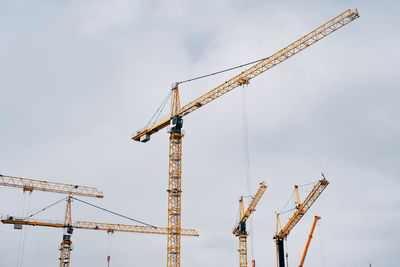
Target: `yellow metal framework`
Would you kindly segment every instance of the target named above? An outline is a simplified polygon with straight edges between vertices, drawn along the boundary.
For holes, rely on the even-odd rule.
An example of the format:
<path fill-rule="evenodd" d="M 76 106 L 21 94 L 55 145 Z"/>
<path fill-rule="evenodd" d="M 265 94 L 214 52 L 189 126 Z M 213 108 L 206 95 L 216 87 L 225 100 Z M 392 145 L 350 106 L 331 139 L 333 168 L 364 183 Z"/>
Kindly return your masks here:
<path fill-rule="evenodd" d="M 167 266 L 180 266 L 181 236 L 181 177 L 182 167 L 181 163 L 182 157 L 182 143 L 183 135 L 180 130 L 180 127 L 175 126 L 175 129 L 171 129 L 169 145 L 169 172 L 168 195 L 168 224 L 167 247 Z M 171 116 L 174 116 L 179 108 L 180 104 L 179 93 L 177 85 L 175 83 L 173 98 L 173 102 L 171 110 Z"/>
<path fill-rule="evenodd" d="M 83 186 L 52 182 L 48 182 L 46 181 L 26 178 L 16 177 L 12 176 L 0 175 L 0 186 L 5 186 L 12 187 L 21 188 L 25 191 L 29 191 L 31 192 L 34 190 L 52 192 L 65 194 L 72 195 L 77 195 L 89 197 L 103 198 L 103 193 L 95 187 Z"/>
<path fill-rule="evenodd" d="M 249 217 L 255 210 L 255 208 L 265 191 L 267 187 L 265 181 L 261 182 L 258 190 L 252 199 L 246 211 L 244 209 L 243 197 L 242 195 L 239 202 L 240 204 L 240 213 L 239 222 L 237 226 L 233 230 L 233 234 L 239 237 L 239 267 L 248 267 L 247 252 L 247 238 L 248 234 L 246 230 L 246 222 Z"/>
<path fill-rule="evenodd" d="M 247 235 L 245 234 L 241 234 L 243 235 L 239 235 L 239 266 L 242 267 L 246 267 L 248 266 L 247 255 Z"/>
<path fill-rule="evenodd" d="M 295 186 L 296 195 L 297 201 L 296 210 L 294 214 L 289 220 L 282 230 L 281 223 L 279 218 L 279 214 L 277 214 L 277 229 L 276 233 L 273 238 L 276 242 L 277 262 L 277 267 L 285 267 L 284 254 L 284 240 L 286 239 L 290 232 L 299 221 L 309 209 L 316 200 L 325 189 L 329 183 L 325 178 L 323 174 L 322 175 L 323 179 L 319 180 L 306 198 L 302 204 L 300 198 L 298 191 L 298 186 Z"/>
<path fill-rule="evenodd" d="M 155 234 L 168 235 L 168 227 L 157 227 L 134 225 L 119 224 L 105 223 L 93 222 L 81 221 L 77 221 L 71 225 L 73 229 L 78 229 L 95 230 L 111 232 L 129 232 L 134 233 Z M 26 220 L 10 217 L 1 220 L 2 223 L 7 224 L 21 225 L 40 226 L 59 228 L 64 228 L 68 226 L 62 223 L 58 223 L 47 221 L 36 221 Z M 194 229 L 181 229 L 181 236 L 189 236 L 198 237 L 199 233 Z"/>
<path fill-rule="evenodd" d="M 306 198 L 303 203 L 298 202 L 297 209 L 293 216 L 290 218 L 288 222 L 281 231 L 274 236 L 274 238 L 287 238 L 290 232 L 298 222 L 304 215 L 324 190 L 327 186 L 330 183 L 323 176 L 323 179 L 318 181 L 316 185 L 314 186 L 312 190 Z M 279 219 L 279 214 L 278 217 Z"/>
<path fill-rule="evenodd" d="M 103 198 L 103 193 L 95 187 L 83 186 L 60 183 L 46 181 L 12 176 L 0 175 L 0 185 L 3 186 L 21 188 L 25 191 L 33 192 L 33 190 L 66 194 L 68 194 L 66 211 L 64 223 L 63 227 L 65 228 L 64 232 L 63 239 L 60 245 L 60 267 L 70 267 L 70 256 L 72 248 L 72 242 L 70 238 L 72 234 L 72 230 L 71 225 L 72 225 L 71 216 L 71 196 L 74 195 L 99 198 Z"/>
<path fill-rule="evenodd" d="M 60 245 L 60 267 L 69 267 L 70 265 L 70 259 L 72 248 L 72 242 L 70 238 L 72 233 L 66 232 L 72 228 L 68 227 L 72 225 L 71 209 L 71 205 L 72 199 L 71 201 L 71 196 L 68 196 L 67 201 L 67 205 L 65 218 L 64 225 L 66 226 L 64 236 L 63 234 L 63 239 Z"/>
<path fill-rule="evenodd" d="M 282 49 L 271 56 L 257 63 L 251 67 L 184 106 L 180 108 L 179 101 L 179 94 L 177 84 L 174 85 L 174 89 L 173 104 L 171 110 L 171 117 L 163 120 L 151 127 L 140 131 L 131 138 L 136 141 L 145 142 L 149 141 L 151 135 L 168 126 L 173 121 L 177 119 L 181 121 L 183 117 L 218 98 L 237 87 L 248 84 L 251 79 L 257 76 L 291 57 L 332 33 L 346 25 L 359 17 L 357 9 L 353 10 L 349 9 Z M 180 266 L 180 235 L 181 213 L 181 159 L 182 151 L 181 143 L 183 135 L 179 132 L 171 132 L 170 138 L 169 171 L 169 184 L 168 188 L 169 192 L 168 203 L 168 226 L 170 230 L 167 243 L 167 267 L 176 267 Z M 175 179 L 171 177 L 171 173 L 179 174 L 179 178 Z M 173 161 L 173 156 L 179 157 L 179 162 Z"/>

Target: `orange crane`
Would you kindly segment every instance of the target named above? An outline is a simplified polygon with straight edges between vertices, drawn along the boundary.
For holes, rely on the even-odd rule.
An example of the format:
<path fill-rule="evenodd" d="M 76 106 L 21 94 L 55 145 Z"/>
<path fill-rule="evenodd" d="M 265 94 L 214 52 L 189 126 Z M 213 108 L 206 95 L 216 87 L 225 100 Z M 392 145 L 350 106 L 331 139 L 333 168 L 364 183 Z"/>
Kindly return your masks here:
<path fill-rule="evenodd" d="M 317 221 L 322 218 L 318 216 L 315 216 L 315 218 L 310 232 L 309 237 L 306 244 L 302 257 L 300 262 L 299 267 L 303 267 L 303 264 L 305 260 L 306 256 L 311 240 L 313 236 L 312 237 Z"/>
<path fill-rule="evenodd" d="M 259 188 L 257 192 L 252 199 L 245 213 L 245 210 L 244 212 L 243 196 L 241 196 L 240 201 L 240 213 L 239 222 L 237 226 L 233 230 L 233 234 L 239 237 L 239 267 L 248 267 L 247 258 L 247 238 L 248 234 L 246 230 L 246 222 L 249 217 L 255 209 L 255 208 L 265 191 L 267 187 L 266 182 L 261 182 Z"/>
<path fill-rule="evenodd" d="M 167 267 L 176 267 L 180 266 L 181 237 L 181 183 L 182 171 L 181 167 L 182 155 L 182 140 L 184 135 L 182 131 L 183 123 L 183 117 L 211 102 L 239 86 L 248 85 L 250 80 L 298 53 L 359 17 L 357 9 L 353 10 L 349 9 L 335 17 L 306 35 L 280 50 L 271 56 L 263 59 L 249 68 L 196 99 L 181 107 L 178 87 L 179 83 L 175 82 L 172 88 L 173 97 L 170 116 L 150 127 L 146 126 L 145 129 L 141 129 L 131 139 L 141 142 L 148 142 L 151 135 L 170 125 L 169 152 L 168 203 L 168 226 L 169 232 L 167 238 Z"/>
<path fill-rule="evenodd" d="M 64 225 L 71 225 L 71 196 L 75 195 L 98 198 L 103 198 L 103 195 L 101 191 L 94 187 L 74 185 L 61 183 L 51 182 L 41 180 L 17 177 L 12 176 L 0 175 L 0 185 L 5 186 L 11 187 L 22 188 L 24 192 L 26 191 L 31 192 L 34 190 L 49 192 L 59 193 L 68 195 L 67 203 L 67 207 Z M 69 267 L 69 263 L 70 255 L 72 248 L 72 240 L 71 242 L 72 229 L 67 226 L 64 230 L 63 239 L 61 243 L 60 250 L 60 267 Z"/>
<path fill-rule="evenodd" d="M 322 175 L 323 179 L 319 180 L 306 198 L 303 203 L 301 203 L 297 184 L 295 188 L 297 200 L 296 210 L 292 217 L 291 217 L 286 225 L 282 229 L 279 217 L 279 214 L 277 214 L 277 231 L 273 238 L 276 240 L 277 265 L 279 267 L 285 267 L 284 250 L 284 246 L 283 242 L 288 236 L 290 232 L 299 221 L 309 209 L 316 200 L 325 189 L 329 183 L 325 178 L 323 174 Z M 278 232 L 279 226 L 281 230 Z"/>
<path fill-rule="evenodd" d="M 146 126 L 145 129 L 141 129 L 131 139 L 141 142 L 148 142 L 151 135 L 170 125 L 169 150 L 168 205 L 168 226 L 169 232 L 167 238 L 167 267 L 174 267 L 180 266 L 181 237 L 181 179 L 182 175 L 181 162 L 182 161 L 183 117 L 234 89 L 240 86 L 249 84 L 250 80 L 298 53 L 359 17 L 357 9 L 353 10 L 349 9 L 335 17 L 306 35 L 280 50 L 271 56 L 263 59 L 249 68 L 196 99 L 181 107 L 178 87 L 179 83 L 175 82 L 172 88 L 173 97 L 170 116 L 150 127 Z"/>

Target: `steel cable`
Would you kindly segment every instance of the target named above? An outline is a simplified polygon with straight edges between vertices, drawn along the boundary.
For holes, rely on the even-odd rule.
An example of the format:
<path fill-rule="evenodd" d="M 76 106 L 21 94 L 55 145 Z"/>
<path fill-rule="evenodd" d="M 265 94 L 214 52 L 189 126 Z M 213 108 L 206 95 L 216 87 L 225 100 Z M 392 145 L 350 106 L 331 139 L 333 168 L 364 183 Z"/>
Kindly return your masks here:
<path fill-rule="evenodd" d="M 142 224 L 148 226 L 155 228 L 157 228 L 157 227 L 141 221 L 134 219 L 129 217 L 112 211 L 95 205 L 85 201 L 78 199 L 74 197 L 70 197 L 73 199 L 88 205 L 96 208 L 110 213 L 126 219 Z"/>

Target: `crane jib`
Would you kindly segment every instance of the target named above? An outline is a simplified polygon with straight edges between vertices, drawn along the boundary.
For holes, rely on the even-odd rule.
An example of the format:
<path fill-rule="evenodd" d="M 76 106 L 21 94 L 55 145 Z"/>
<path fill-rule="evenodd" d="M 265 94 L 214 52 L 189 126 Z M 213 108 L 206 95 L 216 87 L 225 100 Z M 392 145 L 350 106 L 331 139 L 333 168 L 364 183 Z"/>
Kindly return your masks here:
<path fill-rule="evenodd" d="M 182 118 L 201 107 L 209 103 L 223 95 L 240 86 L 248 84 L 250 80 L 286 60 L 315 43 L 351 22 L 359 17 L 357 9 L 354 10 L 348 9 L 319 27 L 287 46 L 277 52 L 271 56 L 264 59 L 232 78 L 211 90 L 207 93 L 181 107 L 175 115 Z M 145 142 L 149 141 L 150 137 L 153 133 L 157 132 L 168 125 L 171 118 L 168 118 L 155 125 L 148 129 L 141 131 L 131 139 L 136 141 Z"/>

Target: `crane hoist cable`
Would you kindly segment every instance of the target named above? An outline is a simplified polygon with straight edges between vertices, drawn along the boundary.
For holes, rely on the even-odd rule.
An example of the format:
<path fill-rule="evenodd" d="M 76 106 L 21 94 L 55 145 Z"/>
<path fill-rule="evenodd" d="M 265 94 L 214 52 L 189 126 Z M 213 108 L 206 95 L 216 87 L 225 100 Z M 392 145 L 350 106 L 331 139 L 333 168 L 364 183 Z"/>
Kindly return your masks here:
<path fill-rule="evenodd" d="M 107 265 L 108 267 L 110 266 L 111 252 L 112 244 L 112 240 L 113 232 L 112 231 L 108 231 L 107 234 Z"/>
<path fill-rule="evenodd" d="M 17 267 L 22 266 L 23 263 L 24 251 L 26 240 L 26 229 L 22 229 L 21 233 L 20 231 L 20 236 L 18 249 L 17 262 Z M 24 217 L 29 210 L 30 205 L 30 201 L 31 191 L 29 191 L 29 195 L 27 197 L 27 191 L 23 191 L 23 202 L 22 213 Z"/>
<path fill-rule="evenodd" d="M 244 152 L 245 164 L 245 169 L 246 183 L 247 195 L 252 195 L 251 184 L 251 183 L 250 160 L 248 131 L 247 114 L 246 88 L 245 86 L 242 86 L 242 107 L 243 129 Z M 255 235 L 254 231 L 253 222 L 253 218 L 252 216 L 249 220 L 250 236 L 249 234 L 250 240 L 250 257 L 253 262 L 255 257 L 254 240 Z"/>

